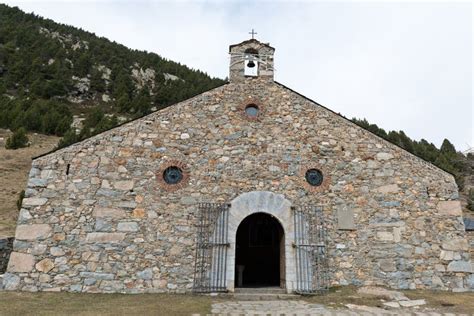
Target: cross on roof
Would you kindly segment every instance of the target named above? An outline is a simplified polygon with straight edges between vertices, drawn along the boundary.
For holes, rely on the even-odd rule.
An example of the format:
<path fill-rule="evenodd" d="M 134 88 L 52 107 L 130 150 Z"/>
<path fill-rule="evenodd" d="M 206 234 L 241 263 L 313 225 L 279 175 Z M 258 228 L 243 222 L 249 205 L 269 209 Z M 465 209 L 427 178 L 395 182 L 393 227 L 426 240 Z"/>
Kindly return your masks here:
<path fill-rule="evenodd" d="M 252 31 L 248 33 L 252 35 L 252 39 L 254 39 L 254 35 L 259 34 L 253 30 L 255 29 L 252 29 Z"/>

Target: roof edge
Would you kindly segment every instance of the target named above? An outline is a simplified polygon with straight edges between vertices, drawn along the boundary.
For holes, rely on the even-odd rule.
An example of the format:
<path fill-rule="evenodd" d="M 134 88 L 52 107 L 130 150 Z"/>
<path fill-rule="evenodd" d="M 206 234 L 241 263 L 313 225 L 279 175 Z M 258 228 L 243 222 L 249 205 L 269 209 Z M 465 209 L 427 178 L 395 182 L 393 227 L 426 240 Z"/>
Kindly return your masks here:
<path fill-rule="evenodd" d="M 229 54 L 231 51 L 231 49 L 237 46 L 238 46 L 249 43 L 254 43 L 252 42 L 258 43 L 262 45 L 266 46 L 274 50 L 276 49 L 268 44 L 270 43 L 265 43 L 261 42 L 256 39 L 249 39 L 236 44 L 233 44 L 229 46 Z"/>
<path fill-rule="evenodd" d="M 439 170 L 448 174 L 455 178 L 454 174 L 440 167 L 435 165 L 429 161 L 415 154 L 410 152 L 402 147 L 388 140 L 361 126 L 352 121 L 339 113 L 337 113 L 329 108 L 309 98 L 281 83 L 276 81 L 273 81 L 277 84 L 285 88 L 311 102 L 329 111 L 337 116 L 362 129 L 368 132 L 379 139 L 385 141 L 394 146 L 402 150 L 406 153 L 413 156 L 413 157 L 417 158 Z"/>
<path fill-rule="evenodd" d="M 152 115 L 160 111 L 178 104 L 189 100 L 199 96 L 203 94 L 214 90 L 223 87 L 231 82 L 227 81 L 222 84 L 218 86 L 208 90 L 204 91 L 179 102 L 171 104 L 150 113 L 140 116 L 128 121 L 123 122 L 109 129 L 103 131 L 97 134 L 95 134 L 79 141 L 72 143 L 64 147 L 59 148 L 57 147 L 50 151 L 40 155 L 31 158 L 32 161 L 37 159 L 54 153 L 72 146 L 86 141 L 92 139 L 92 138 L 112 130 L 120 127 L 124 125 L 144 118 L 150 115 Z"/>

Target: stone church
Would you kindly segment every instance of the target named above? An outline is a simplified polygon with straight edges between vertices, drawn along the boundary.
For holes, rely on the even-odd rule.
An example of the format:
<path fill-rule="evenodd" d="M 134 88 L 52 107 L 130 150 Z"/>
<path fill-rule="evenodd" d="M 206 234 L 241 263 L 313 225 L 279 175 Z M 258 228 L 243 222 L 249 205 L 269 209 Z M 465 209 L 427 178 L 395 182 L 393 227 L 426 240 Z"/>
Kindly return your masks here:
<path fill-rule="evenodd" d="M 343 117 L 274 80 L 274 47 L 253 39 L 231 46 L 229 83 L 67 147 L 34 159 L 17 226 L 14 246 L 3 285 L 7 290 L 145 293 L 231 292 L 240 287 L 279 287 L 290 293 L 318 293 L 336 285 L 380 285 L 398 289 L 432 289 L 466 291 L 474 288 L 474 281 L 456 183 L 452 175 L 360 127 Z"/>

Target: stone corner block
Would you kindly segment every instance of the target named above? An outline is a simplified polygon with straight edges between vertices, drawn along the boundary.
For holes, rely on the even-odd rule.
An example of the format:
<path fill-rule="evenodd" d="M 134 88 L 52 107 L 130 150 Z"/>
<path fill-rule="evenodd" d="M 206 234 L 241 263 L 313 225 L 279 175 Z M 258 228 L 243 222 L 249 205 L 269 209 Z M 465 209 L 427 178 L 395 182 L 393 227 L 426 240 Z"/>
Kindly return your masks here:
<path fill-rule="evenodd" d="M 22 201 L 22 205 L 26 207 L 29 206 L 41 206 L 47 203 L 48 199 L 46 198 L 24 198 Z"/>
<path fill-rule="evenodd" d="M 49 236 L 51 234 L 52 230 L 49 224 L 32 224 L 30 225 L 18 225 L 16 229 L 16 231 L 15 238 L 19 240 L 34 240 L 40 238 L 45 238 Z"/>
<path fill-rule="evenodd" d="M 9 272 L 28 272 L 32 271 L 35 263 L 35 259 L 33 255 L 16 252 L 12 252 L 10 256 L 9 262 L 7 270 Z"/>
<path fill-rule="evenodd" d="M 450 200 L 452 201 L 440 201 L 437 206 L 437 209 L 440 215 L 453 216 L 462 216 L 462 210 L 460 201 L 454 200 Z"/>
<path fill-rule="evenodd" d="M 20 283 L 20 277 L 15 274 L 6 272 L 3 277 L 3 289 L 6 290 L 18 290 Z"/>
<path fill-rule="evenodd" d="M 442 247 L 444 250 L 455 251 L 468 251 L 469 249 L 469 245 L 468 241 L 464 238 L 456 238 L 448 240 L 442 243 Z"/>

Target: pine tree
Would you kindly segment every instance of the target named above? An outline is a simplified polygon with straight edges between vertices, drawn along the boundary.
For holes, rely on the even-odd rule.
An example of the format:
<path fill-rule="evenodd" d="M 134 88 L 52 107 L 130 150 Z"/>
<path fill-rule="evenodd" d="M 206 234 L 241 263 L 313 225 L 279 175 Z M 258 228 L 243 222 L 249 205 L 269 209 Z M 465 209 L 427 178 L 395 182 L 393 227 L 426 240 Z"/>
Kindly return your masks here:
<path fill-rule="evenodd" d="M 440 151 L 444 153 L 456 153 L 456 151 L 455 147 L 448 139 L 444 139 L 440 148 Z"/>

